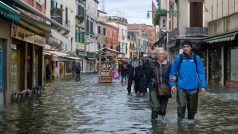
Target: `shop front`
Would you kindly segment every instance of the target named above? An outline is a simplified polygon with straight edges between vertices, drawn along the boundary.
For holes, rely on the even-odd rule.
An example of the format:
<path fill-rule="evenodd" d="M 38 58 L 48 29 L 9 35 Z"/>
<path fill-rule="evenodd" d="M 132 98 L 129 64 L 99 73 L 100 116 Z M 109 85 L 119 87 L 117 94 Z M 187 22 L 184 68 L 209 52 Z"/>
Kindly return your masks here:
<path fill-rule="evenodd" d="M 11 41 L 10 34 L 11 30 L 10 28 L 12 23 L 16 23 L 15 24 L 19 23 L 20 19 L 20 13 L 14 9 L 7 5 L 1 1 L 0 2 L 0 105 L 3 104 L 8 104 L 10 101 L 10 87 L 11 89 L 10 80 L 11 82 L 10 75 L 10 51 Z"/>
<path fill-rule="evenodd" d="M 238 46 L 237 33 L 235 32 L 236 33 L 225 34 L 214 37 L 207 38 L 205 41 L 206 41 L 208 46 L 209 46 L 207 50 L 208 52 L 208 63 L 209 69 L 208 67 L 209 81 L 212 85 L 213 83 L 218 84 L 234 87 L 238 87 L 238 72 L 237 74 L 238 66 Z"/>
<path fill-rule="evenodd" d="M 16 25 L 12 25 L 11 30 L 12 43 L 11 48 L 11 75 L 10 73 L 11 79 L 11 83 L 12 87 L 11 94 L 15 94 L 16 92 L 21 91 L 27 89 L 31 89 L 38 86 L 43 86 L 43 48 L 46 42 L 45 38 L 38 35 L 21 27 Z"/>

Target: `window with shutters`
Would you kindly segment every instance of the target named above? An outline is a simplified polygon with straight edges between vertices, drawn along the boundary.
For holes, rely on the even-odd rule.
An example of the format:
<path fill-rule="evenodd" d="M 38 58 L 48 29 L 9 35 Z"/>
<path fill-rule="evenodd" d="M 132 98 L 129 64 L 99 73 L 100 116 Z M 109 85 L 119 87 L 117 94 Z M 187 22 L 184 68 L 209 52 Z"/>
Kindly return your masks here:
<path fill-rule="evenodd" d="M 203 2 L 190 2 L 190 27 L 203 27 Z"/>
<path fill-rule="evenodd" d="M 101 28 L 102 27 L 98 26 L 98 34 L 101 34 Z"/>

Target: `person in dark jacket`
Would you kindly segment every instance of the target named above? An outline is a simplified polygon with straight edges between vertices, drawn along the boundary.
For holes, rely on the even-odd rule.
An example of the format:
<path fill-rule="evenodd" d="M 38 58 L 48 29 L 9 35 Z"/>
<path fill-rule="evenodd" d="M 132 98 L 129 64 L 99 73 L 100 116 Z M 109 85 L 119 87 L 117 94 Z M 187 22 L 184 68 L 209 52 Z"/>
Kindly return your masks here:
<path fill-rule="evenodd" d="M 51 79 L 51 73 L 52 75 L 51 67 L 50 63 L 48 59 L 46 59 L 45 63 L 46 61 L 46 81 L 50 81 Z"/>
<path fill-rule="evenodd" d="M 123 81 L 126 80 L 127 70 L 127 63 L 125 61 L 121 61 L 121 83 L 125 82 Z"/>
<path fill-rule="evenodd" d="M 193 53 L 192 50 L 192 44 L 190 40 L 186 40 L 182 43 L 183 51 L 184 51 L 182 55 L 177 55 L 175 58 L 171 68 L 170 75 L 170 83 L 171 89 L 174 93 L 177 89 L 177 103 L 178 107 L 177 109 L 178 119 L 178 123 L 182 122 L 185 117 L 185 112 L 187 106 L 188 114 L 188 121 L 194 122 L 194 117 L 197 111 L 198 99 L 198 84 L 200 79 L 201 85 L 201 90 L 202 94 L 205 94 L 206 90 L 206 83 L 204 67 L 201 58 Z M 177 81 L 175 86 L 174 80 L 175 81 Z"/>
<path fill-rule="evenodd" d="M 166 109 L 168 101 L 168 100 L 171 96 L 171 94 L 170 92 L 168 96 L 158 96 L 158 86 L 162 84 L 169 85 L 169 74 L 171 66 L 171 63 L 167 61 L 167 52 L 162 48 L 156 48 L 154 51 L 155 55 L 157 59 L 151 64 L 147 74 L 149 90 L 149 103 L 152 111 L 151 116 L 152 121 L 156 119 L 158 116 L 159 115 L 160 115 L 162 119 L 166 114 Z"/>
<path fill-rule="evenodd" d="M 151 67 L 150 67 L 152 63 L 152 57 L 150 56 L 148 56 L 142 66 L 143 73 L 144 77 L 144 86 L 142 90 L 143 95 L 145 95 L 146 92 L 147 94 L 148 82 L 149 78 L 148 80 L 149 76 L 148 77 L 150 70 Z"/>
<path fill-rule="evenodd" d="M 79 60 L 76 60 L 75 63 L 75 67 L 74 68 L 76 75 L 76 81 L 80 81 L 81 77 L 80 78 L 81 69 L 81 65 Z"/>
<path fill-rule="evenodd" d="M 133 80 L 135 84 L 134 85 L 134 89 L 136 94 L 139 90 L 139 86 L 140 74 L 142 64 L 140 60 L 138 58 L 136 53 L 133 54 L 133 58 L 130 62 L 129 60 L 128 67 L 128 77 L 129 75 L 128 81 L 128 85 L 127 89 L 128 91 L 128 95 L 132 94 L 131 93 L 131 87 Z"/>

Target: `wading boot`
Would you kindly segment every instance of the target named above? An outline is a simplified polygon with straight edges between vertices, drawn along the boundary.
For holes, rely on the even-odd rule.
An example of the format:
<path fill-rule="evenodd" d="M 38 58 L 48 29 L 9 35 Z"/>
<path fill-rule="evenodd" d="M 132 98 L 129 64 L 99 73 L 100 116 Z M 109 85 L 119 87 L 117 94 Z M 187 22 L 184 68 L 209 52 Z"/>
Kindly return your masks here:
<path fill-rule="evenodd" d="M 151 116 L 151 120 L 152 122 L 156 122 L 156 120 L 158 117 L 158 112 L 156 111 L 152 111 Z"/>

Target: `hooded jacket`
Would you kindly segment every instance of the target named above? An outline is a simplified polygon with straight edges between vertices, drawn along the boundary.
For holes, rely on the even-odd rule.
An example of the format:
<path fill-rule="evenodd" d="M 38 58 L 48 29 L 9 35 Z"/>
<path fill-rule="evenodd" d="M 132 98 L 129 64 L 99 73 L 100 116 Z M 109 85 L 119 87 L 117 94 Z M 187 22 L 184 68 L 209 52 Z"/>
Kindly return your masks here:
<path fill-rule="evenodd" d="M 203 88 L 206 88 L 206 84 L 205 73 L 202 61 L 200 57 L 198 56 L 196 56 L 197 60 L 197 64 L 194 63 L 194 61 L 193 57 L 194 53 L 193 52 L 189 55 L 185 55 L 187 54 L 183 53 L 183 60 L 181 63 L 179 68 L 179 65 L 180 55 L 177 55 L 175 58 L 170 71 L 169 78 L 176 76 L 177 77 L 177 81 L 176 86 L 179 88 L 190 91 L 193 90 L 197 90 L 199 81 L 200 80 L 202 89 Z M 175 84 L 170 78 L 169 82 L 170 86 L 171 87 L 175 86 Z"/>

